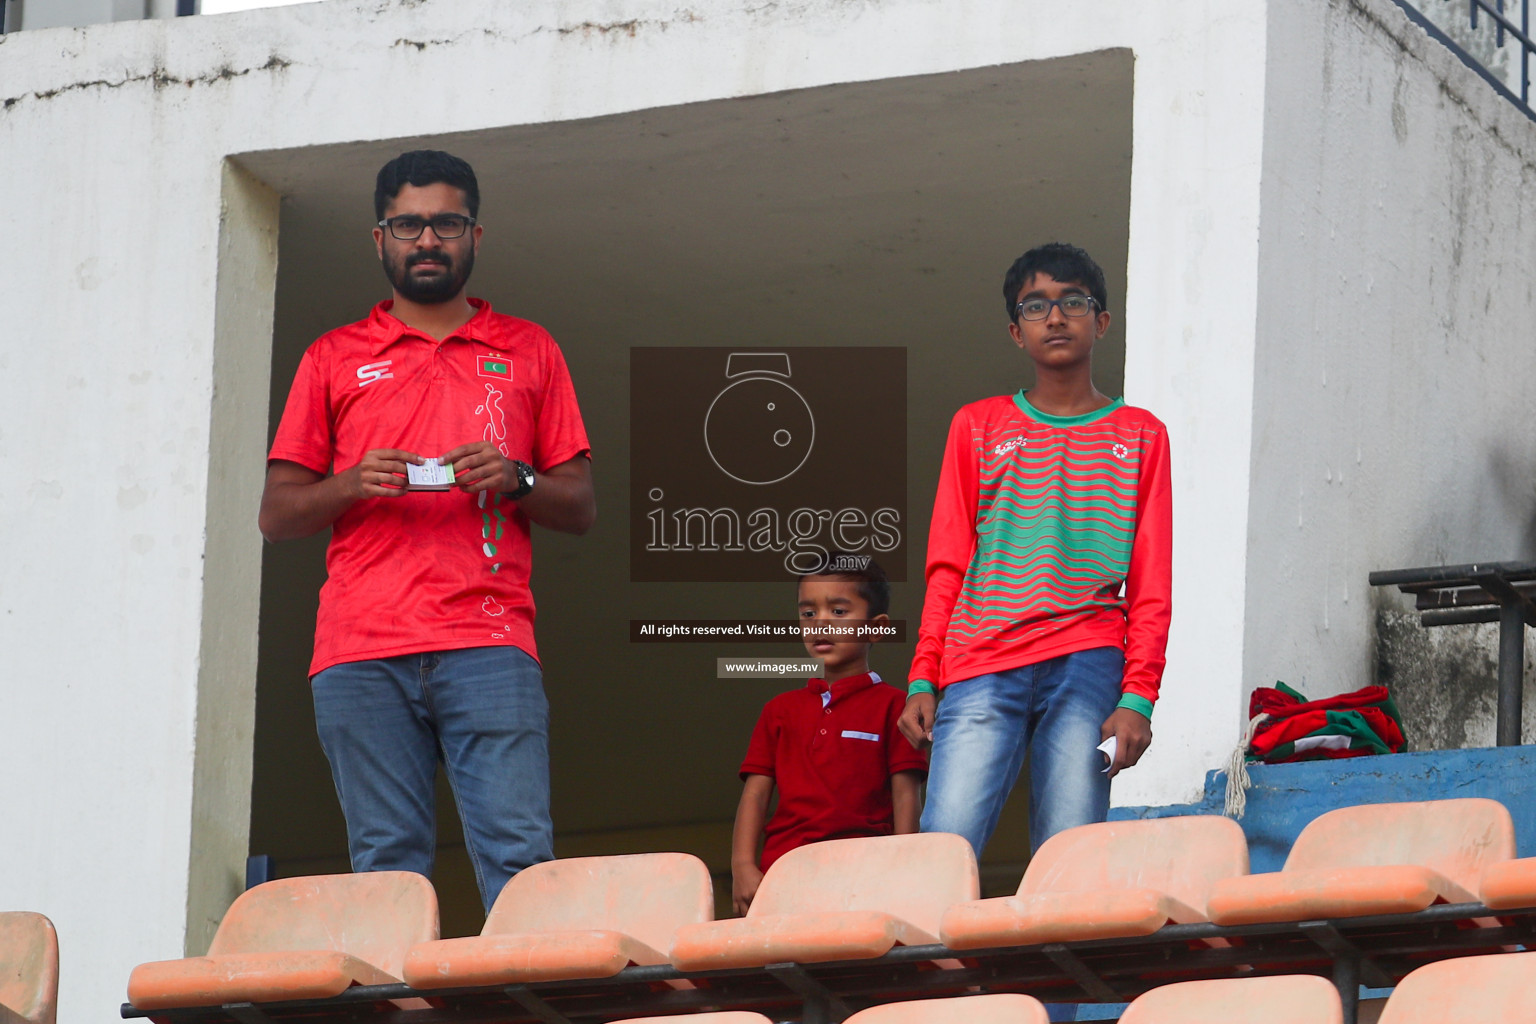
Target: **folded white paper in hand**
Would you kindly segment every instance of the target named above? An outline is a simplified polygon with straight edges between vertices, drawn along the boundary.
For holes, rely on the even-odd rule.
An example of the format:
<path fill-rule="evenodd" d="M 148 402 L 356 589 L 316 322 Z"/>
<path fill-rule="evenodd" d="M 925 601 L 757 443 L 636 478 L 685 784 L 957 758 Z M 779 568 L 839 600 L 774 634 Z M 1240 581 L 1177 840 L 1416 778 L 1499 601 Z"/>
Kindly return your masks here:
<path fill-rule="evenodd" d="M 437 458 L 428 458 L 423 465 L 407 463 L 407 479 L 409 490 L 448 490 L 454 481 L 453 468 L 451 463 L 445 463 Z"/>
<path fill-rule="evenodd" d="M 1098 746 L 1096 749 L 1104 754 L 1106 758 L 1106 766 L 1102 769 L 1101 773 L 1108 773 L 1113 765 L 1117 750 L 1117 737 L 1112 735 Z"/>

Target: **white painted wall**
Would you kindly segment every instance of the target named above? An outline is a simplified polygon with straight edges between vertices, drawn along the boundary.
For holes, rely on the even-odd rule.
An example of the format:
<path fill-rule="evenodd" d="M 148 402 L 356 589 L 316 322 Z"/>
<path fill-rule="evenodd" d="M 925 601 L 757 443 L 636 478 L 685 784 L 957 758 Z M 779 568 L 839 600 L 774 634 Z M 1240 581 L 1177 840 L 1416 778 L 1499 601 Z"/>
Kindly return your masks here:
<path fill-rule="evenodd" d="M 230 13 L 261 8 L 293 5 L 299 3 L 316 2 L 316 0 L 200 0 L 198 13 L 206 15 Z"/>
<path fill-rule="evenodd" d="M 64 1022 L 112 1019 L 132 964 L 200 948 L 238 869 L 240 814 L 225 803 L 249 788 L 249 711 L 258 546 L 254 523 L 267 383 L 256 339 L 271 316 L 273 205 L 260 186 L 224 172 L 227 154 L 579 118 L 679 103 L 1131 47 L 1137 55 L 1125 391 L 1168 421 L 1175 453 L 1177 611 L 1154 751 L 1116 786 L 1119 803 L 1164 802 L 1189 797 L 1236 736 L 1245 679 L 1271 674 L 1269 649 L 1299 609 L 1337 631 L 1346 617 L 1318 598 L 1314 560 L 1330 582 L 1364 576 L 1320 555 L 1334 539 L 1310 532 L 1277 548 L 1267 517 L 1299 487 L 1334 504 L 1303 507 L 1304 525 L 1335 516 L 1365 534 L 1382 505 L 1350 511 L 1342 487 L 1315 483 L 1321 467 L 1361 486 L 1345 450 L 1369 417 L 1315 399 L 1350 294 L 1382 292 L 1372 309 L 1389 325 L 1345 329 L 1387 364 L 1393 341 L 1426 350 L 1425 322 L 1455 328 L 1436 365 L 1463 366 L 1464 325 L 1504 329 L 1505 313 L 1478 314 L 1504 240 L 1468 194 L 1462 265 L 1487 264 L 1438 297 L 1402 270 L 1416 234 L 1367 190 L 1350 200 L 1337 179 L 1355 180 L 1317 136 L 1320 82 L 1358 82 L 1379 111 L 1393 94 L 1389 55 L 1348 12 L 1329 22 L 1319 0 L 1286 14 L 1260 0 L 1111 0 L 1070 6 L 1043 0 L 813 0 L 734 11 L 648 0 L 542 2 L 337 0 L 219 17 L 23 33 L 0 39 L 0 178 L 11 187 L 0 220 L 14 251 L 1 301 L 10 332 L 0 347 L 0 530 L 9 545 L 10 570 L 0 581 L 0 636 L 10 657 L 0 681 L 0 906 L 42 910 L 58 922 L 65 964 Z M 1439 249 L 1449 253 L 1457 199 L 1422 182 L 1395 144 L 1450 171 L 1452 143 L 1478 148 L 1484 120 L 1511 141 L 1529 128 L 1437 83 L 1455 72 L 1425 56 L 1400 65 L 1405 144 L 1377 123 L 1355 153 L 1422 206 Z M 1386 369 L 1388 385 L 1372 435 L 1394 445 L 1422 421 L 1421 377 Z M 1304 359 L 1278 358 L 1295 333 L 1276 334 L 1289 276 L 1311 266 Z M 1381 533 L 1385 563 L 1410 562 L 1426 538 L 1459 536 L 1428 511 Z M 1318 263 L 1306 246 L 1327 236 L 1321 203 L 1379 255 Z M 1462 168 L 1469 190 L 1485 179 L 1512 193 L 1517 162 L 1493 153 Z M 1430 501 L 1467 457 L 1445 455 L 1412 496 Z M 1369 495 L 1407 496 L 1389 469 L 1419 465 L 1408 451 L 1382 468 Z M 1308 426 L 1314 456 L 1291 451 L 1304 409 L 1346 421 Z M 1358 665 L 1358 631 L 1312 663 Z M 1477 385 L 1431 408 L 1479 416 Z M 1507 511 L 1466 512 L 1493 538 Z M 1478 380 L 1503 396 L 1506 370 L 1477 368 Z M 1412 262 L 1444 285 L 1451 267 L 1431 259 Z M 1243 584 L 1285 570 L 1275 589 Z M 1363 9 L 1387 20 L 1390 6 L 1371 0 Z M 1323 41 L 1344 55 L 1322 63 Z"/>
<path fill-rule="evenodd" d="M 176 0 L 18 0 L 0 3 L 0 7 L 9 8 L 6 26 L 9 31 L 28 30 L 65 26 L 83 26 L 101 23 L 149 18 L 168 18 L 176 16 Z"/>
<path fill-rule="evenodd" d="M 1376 600 L 1367 577 L 1370 570 L 1536 557 L 1536 450 L 1529 427 L 1530 398 L 1536 390 L 1536 126 L 1382 0 L 1307 0 L 1270 6 L 1271 53 L 1266 118 L 1244 675 L 1249 687 L 1284 679 L 1315 697 L 1350 690 L 1370 682 Z"/>

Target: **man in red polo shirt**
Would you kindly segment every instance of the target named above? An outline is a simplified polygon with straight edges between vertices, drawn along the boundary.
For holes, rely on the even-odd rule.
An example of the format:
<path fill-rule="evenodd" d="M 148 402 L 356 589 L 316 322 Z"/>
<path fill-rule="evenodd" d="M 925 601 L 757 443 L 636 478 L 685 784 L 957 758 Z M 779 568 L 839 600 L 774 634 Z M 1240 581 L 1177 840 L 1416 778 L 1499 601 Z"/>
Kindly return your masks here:
<path fill-rule="evenodd" d="M 478 184 L 468 163 L 443 152 L 416 150 L 392 160 L 379 172 L 375 191 L 377 252 L 394 293 L 365 319 L 322 335 L 301 360 L 269 458 L 259 526 L 270 542 L 301 537 L 332 527 L 310 671 L 318 730 L 345 814 L 353 869 L 431 871 L 435 849 L 434 778 L 440 757 L 458 805 L 477 882 L 487 910 L 512 873 L 553 856 L 548 774 L 548 711 L 534 639 L 534 605 L 530 591 L 530 525 L 583 534 L 596 517 L 587 438 L 564 357 L 551 337 L 536 324 L 498 313 L 464 292 L 481 239 Z"/>

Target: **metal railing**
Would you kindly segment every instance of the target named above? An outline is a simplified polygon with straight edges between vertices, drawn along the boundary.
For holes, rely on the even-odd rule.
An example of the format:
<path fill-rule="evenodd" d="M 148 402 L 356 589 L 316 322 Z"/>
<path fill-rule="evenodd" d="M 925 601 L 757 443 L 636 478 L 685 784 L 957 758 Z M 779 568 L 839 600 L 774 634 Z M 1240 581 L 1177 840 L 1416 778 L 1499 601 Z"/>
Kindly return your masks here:
<path fill-rule="evenodd" d="M 1533 58 L 1536 54 L 1536 43 L 1532 37 L 1530 13 L 1533 0 L 1517 0 L 1520 14 L 1518 25 L 1509 15 L 1508 8 L 1514 5 L 1505 0 L 1466 0 L 1468 27 L 1475 32 L 1481 27 L 1482 18 L 1493 23 L 1495 49 L 1500 50 L 1511 40 L 1518 48 L 1518 73 L 1510 76 L 1518 79 L 1518 91 L 1454 39 L 1422 10 L 1406 0 L 1394 0 L 1408 17 L 1449 49 L 1464 63 L 1531 118 L 1536 121 L 1536 111 L 1531 102 L 1531 76 Z"/>

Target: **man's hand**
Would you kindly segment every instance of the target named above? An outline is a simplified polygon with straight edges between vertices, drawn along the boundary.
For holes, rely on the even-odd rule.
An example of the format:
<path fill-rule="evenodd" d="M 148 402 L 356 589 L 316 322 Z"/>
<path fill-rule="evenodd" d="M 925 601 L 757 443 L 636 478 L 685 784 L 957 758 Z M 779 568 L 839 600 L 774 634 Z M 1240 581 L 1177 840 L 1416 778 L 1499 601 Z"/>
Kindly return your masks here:
<path fill-rule="evenodd" d="M 407 492 L 406 464 L 422 465 L 425 461 L 424 457 L 407 451 L 392 449 L 375 449 L 367 452 L 359 463 L 340 474 L 344 478 L 349 494 L 358 500 L 377 497 L 398 497 Z"/>
<path fill-rule="evenodd" d="M 482 491 L 503 492 L 516 492 L 520 483 L 511 460 L 502 455 L 491 441 L 480 441 L 456 447 L 441 457 L 442 461 L 453 464 L 454 484 L 467 493 L 477 493 Z"/>
<path fill-rule="evenodd" d="M 1149 720 L 1139 712 L 1126 708 L 1116 708 L 1101 726 L 1101 742 L 1113 736 L 1117 738 L 1115 758 L 1107 774 L 1112 778 L 1123 769 L 1134 766 L 1151 743 L 1152 735 Z"/>
<path fill-rule="evenodd" d="M 301 464 L 279 459 L 271 460 L 268 467 L 258 520 L 261 533 L 270 543 L 310 536 L 330 526 L 360 501 L 374 497 L 391 498 L 407 493 L 405 472 L 408 463 L 422 464 L 426 459 L 413 453 L 394 449 L 376 449 L 368 452 L 358 464 L 329 476 Z"/>
<path fill-rule="evenodd" d="M 932 731 L 936 714 L 937 698 L 934 694 L 921 692 L 909 696 L 898 720 L 898 727 L 902 734 L 915 748 L 920 750 L 932 744 Z"/>
<path fill-rule="evenodd" d="M 733 908 L 738 915 L 745 916 L 765 874 L 755 864 L 733 864 Z"/>
<path fill-rule="evenodd" d="M 533 490 L 517 500 L 518 506 L 530 521 L 546 528 L 579 535 L 591 528 L 597 514 L 589 459 L 584 452 L 566 461 L 538 471 Z M 516 491 L 521 483 L 511 460 L 505 456 L 488 440 L 458 446 L 442 456 L 443 461 L 453 464 L 455 483 L 463 492 L 470 494 L 488 492 L 510 493 Z"/>

